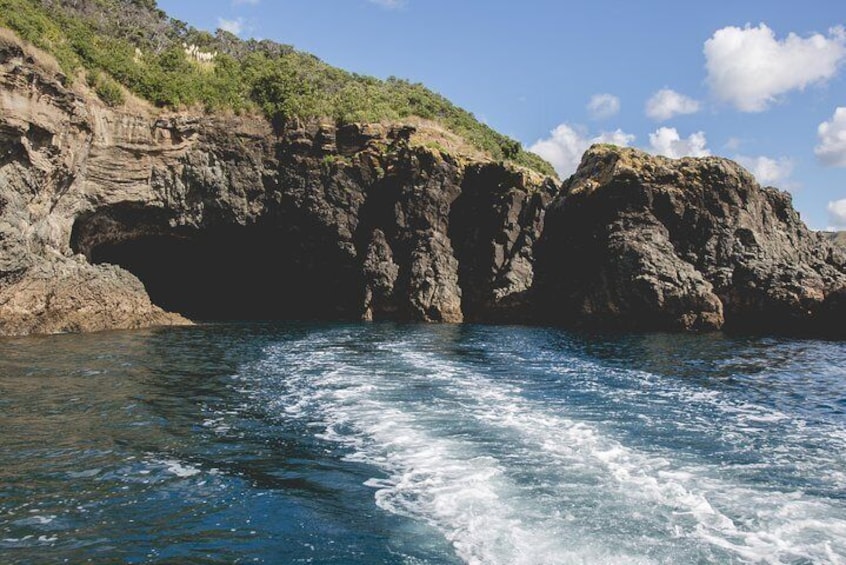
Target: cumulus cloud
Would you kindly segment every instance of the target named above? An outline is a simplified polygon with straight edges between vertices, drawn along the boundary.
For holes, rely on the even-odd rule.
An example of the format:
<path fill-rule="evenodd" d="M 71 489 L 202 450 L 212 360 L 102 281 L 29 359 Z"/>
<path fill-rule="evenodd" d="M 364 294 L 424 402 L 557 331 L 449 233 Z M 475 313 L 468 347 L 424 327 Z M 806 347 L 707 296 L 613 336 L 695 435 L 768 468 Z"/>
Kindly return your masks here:
<path fill-rule="evenodd" d="M 821 123 L 818 128 L 818 135 L 820 142 L 815 148 L 815 154 L 821 163 L 828 166 L 841 167 L 846 167 L 846 107 L 837 107 L 831 121 Z"/>
<path fill-rule="evenodd" d="M 566 178 L 573 174 L 577 168 L 583 154 L 593 143 L 609 143 L 622 146 L 629 146 L 634 142 L 635 136 L 618 129 L 612 132 L 605 132 L 592 136 L 567 124 L 561 124 L 552 131 L 549 138 L 538 141 L 530 147 L 530 151 L 534 152 L 550 162 L 561 177 Z"/>
<path fill-rule="evenodd" d="M 788 180 L 794 169 L 794 163 L 792 159 L 785 157 L 775 159 L 764 156 L 753 157 L 738 155 L 735 160 L 754 175 L 757 181 L 762 185 L 771 185 L 787 187 Z"/>
<path fill-rule="evenodd" d="M 846 229 L 846 199 L 843 199 L 829 202 L 827 208 L 830 220 L 834 228 L 839 229 Z"/>
<path fill-rule="evenodd" d="M 846 30 L 842 27 L 832 28 L 827 36 L 817 33 L 805 39 L 791 32 L 785 39 L 778 40 L 772 30 L 763 23 L 756 27 L 747 26 L 743 28 L 730 26 L 718 30 L 704 44 L 708 85 L 718 98 L 745 112 L 759 112 L 764 110 L 781 95 L 795 89 L 803 89 L 810 84 L 823 83 L 835 75 L 839 66 L 846 58 Z"/>
<path fill-rule="evenodd" d="M 244 31 L 245 25 L 243 19 L 239 18 L 232 20 L 222 18 L 218 18 L 218 28 L 231 33 L 235 35 L 240 35 Z"/>
<path fill-rule="evenodd" d="M 619 98 L 611 94 L 606 93 L 602 93 L 592 96 L 587 106 L 588 111 L 593 119 L 605 119 L 616 115 L 620 110 L 621 105 Z"/>
<path fill-rule="evenodd" d="M 655 93 L 646 103 L 646 115 L 650 118 L 659 121 L 664 121 L 678 115 L 692 114 L 700 111 L 700 102 L 670 89 L 665 88 Z"/>
<path fill-rule="evenodd" d="M 692 134 L 686 138 L 682 138 L 675 128 L 661 127 L 653 133 L 649 134 L 650 146 L 650 150 L 654 153 L 673 158 L 679 158 L 687 156 L 698 157 L 702 157 L 711 155 L 710 151 L 707 147 L 707 141 L 704 132 L 700 131 Z"/>

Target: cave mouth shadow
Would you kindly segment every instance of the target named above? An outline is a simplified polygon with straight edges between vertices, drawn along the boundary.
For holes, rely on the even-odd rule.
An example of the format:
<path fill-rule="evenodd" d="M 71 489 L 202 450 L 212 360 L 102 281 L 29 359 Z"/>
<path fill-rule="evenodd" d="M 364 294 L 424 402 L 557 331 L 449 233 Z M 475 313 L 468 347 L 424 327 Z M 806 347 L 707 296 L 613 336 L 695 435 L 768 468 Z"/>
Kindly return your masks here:
<path fill-rule="evenodd" d="M 337 240 L 303 225 L 267 223 L 246 226 L 230 225 L 202 228 L 171 228 L 152 217 L 120 210 L 110 210 L 78 218 L 74 226 L 71 244 L 74 252 L 82 253 L 94 264 L 113 264 L 128 270 L 142 281 L 153 303 L 167 311 L 176 312 L 196 321 L 273 320 L 311 319 L 330 320 L 359 320 L 363 285 L 350 257 L 338 246 Z"/>

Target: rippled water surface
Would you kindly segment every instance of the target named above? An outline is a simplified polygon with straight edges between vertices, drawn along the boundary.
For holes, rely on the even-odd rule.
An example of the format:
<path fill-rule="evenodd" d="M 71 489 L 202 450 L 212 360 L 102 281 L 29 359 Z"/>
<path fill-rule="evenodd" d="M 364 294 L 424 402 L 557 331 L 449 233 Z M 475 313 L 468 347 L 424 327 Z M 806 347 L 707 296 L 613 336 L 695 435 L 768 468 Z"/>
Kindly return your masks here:
<path fill-rule="evenodd" d="M 846 563 L 846 343 L 720 336 L 588 335 L 538 328 L 369 324 L 365 325 L 249 324 L 0 340 L 0 563 L 9 563 L 499 563 Z"/>

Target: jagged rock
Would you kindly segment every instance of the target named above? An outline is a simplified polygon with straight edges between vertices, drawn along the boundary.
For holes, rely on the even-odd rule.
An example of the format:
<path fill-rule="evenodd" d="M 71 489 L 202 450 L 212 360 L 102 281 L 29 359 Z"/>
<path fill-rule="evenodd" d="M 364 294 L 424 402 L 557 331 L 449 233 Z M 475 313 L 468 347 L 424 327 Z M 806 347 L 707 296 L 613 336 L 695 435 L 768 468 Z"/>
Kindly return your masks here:
<path fill-rule="evenodd" d="M 456 246 L 456 255 L 459 261 L 459 274 L 464 291 L 463 308 L 466 318 L 471 321 L 532 322 L 529 295 L 534 277 L 534 247 L 543 229 L 545 209 L 559 189 L 550 179 L 540 184 L 531 182 L 523 173 L 483 164 L 468 168 L 464 179 L 462 192 L 453 207 L 450 219 L 450 235 Z"/>
<path fill-rule="evenodd" d="M 833 333 L 837 331 L 833 310 L 840 308 L 846 277 L 842 256 L 821 236 L 808 230 L 792 207 L 789 194 L 762 187 L 739 165 L 723 158 L 674 159 L 652 156 L 634 149 L 597 144 L 586 153 L 575 175 L 566 181 L 562 193 L 550 206 L 538 251 L 536 296 L 540 314 L 545 320 L 561 323 L 647 329 L 708 329 L 727 328 L 775 331 Z"/>
<path fill-rule="evenodd" d="M 256 116 L 224 116 L 159 113 L 138 104 L 122 110 L 108 109 L 84 89 L 66 86 L 30 49 L 7 39 L 0 40 L 0 334 L 123 328 L 185 322 L 165 309 L 196 318 L 286 318 L 379 319 L 460 322 L 465 318 L 463 296 L 471 296 L 473 319 L 484 319 L 530 287 L 533 274 L 531 247 L 540 234 L 543 206 L 551 196 L 551 181 L 507 166 L 453 154 L 428 141 L 426 125 L 294 123 L 281 127 Z M 469 233 L 464 211 L 483 210 L 490 229 Z M 464 260 L 474 266 L 462 272 Z"/>
<path fill-rule="evenodd" d="M 382 315 L 392 316 L 396 313 L 391 307 L 399 301 L 393 295 L 397 278 L 399 274 L 399 266 L 393 261 L 393 253 L 382 230 L 376 227 L 370 235 L 364 262 L 363 269 L 365 294 L 363 319 L 371 322 L 374 318 L 374 311 Z"/>
<path fill-rule="evenodd" d="M 834 248 L 843 253 L 846 253 L 846 231 L 832 231 L 830 232 L 822 232 L 822 234 L 830 240 L 834 247 Z"/>
<path fill-rule="evenodd" d="M 19 335 L 35 333 L 87 332 L 119 328 L 128 329 L 159 325 L 184 325 L 190 322 L 181 316 L 165 312 L 151 303 L 140 281 L 128 272 L 110 265 L 89 265 L 80 256 L 79 260 L 63 258 L 38 258 L 25 270 L 14 273 L 6 273 L 0 281 L 0 335 Z"/>

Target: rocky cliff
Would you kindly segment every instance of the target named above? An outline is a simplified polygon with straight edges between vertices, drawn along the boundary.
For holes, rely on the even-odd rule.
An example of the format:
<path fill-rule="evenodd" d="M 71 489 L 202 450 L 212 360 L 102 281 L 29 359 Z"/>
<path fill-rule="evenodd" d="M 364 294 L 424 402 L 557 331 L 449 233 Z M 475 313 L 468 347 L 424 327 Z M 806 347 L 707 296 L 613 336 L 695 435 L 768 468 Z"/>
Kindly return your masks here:
<path fill-rule="evenodd" d="M 565 182 L 564 187 L 547 212 L 546 227 L 538 247 L 536 298 L 540 317 L 548 322 L 621 328 L 686 330 L 731 329 L 844 335 L 843 311 L 846 276 L 843 251 L 832 247 L 824 236 L 808 231 L 793 208 L 789 194 L 760 186 L 749 173 L 732 161 L 715 157 L 671 159 L 649 155 L 634 149 L 597 145 L 586 153 L 576 174 Z"/>
<path fill-rule="evenodd" d="M 73 88 L 41 55 L 9 38 L 0 40 L 0 334 L 44 333 L 187 323 L 187 319 L 254 318 L 311 318 L 442 321 L 509 319 L 522 310 L 533 279 L 533 247 L 542 230 L 544 210 L 557 189 L 552 180 L 525 170 L 443 148 L 455 140 L 429 125 L 363 124 L 342 126 L 313 122 L 274 128 L 263 118 L 189 113 L 166 115 L 137 102 L 119 110 L 109 109 L 77 82 Z"/>
<path fill-rule="evenodd" d="M 0 40 L 0 334 L 45 333 L 188 323 L 188 319 L 320 318 L 361 320 L 534 322 L 629 329 L 790 331 L 844 337 L 846 270 L 843 251 L 804 227 L 785 192 L 761 187 L 737 163 L 717 158 L 673 160 L 602 144 L 588 150 L 576 174 L 559 187 L 552 179 L 515 166 L 495 162 L 464 146 L 461 139 L 428 122 L 336 125 L 317 121 L 273 126 L 264 117 L 161 112 L 136 99 L 120 109 L 108 108 L 78 80 L 71 87 L 48 58 L 4 35 Z"/>

